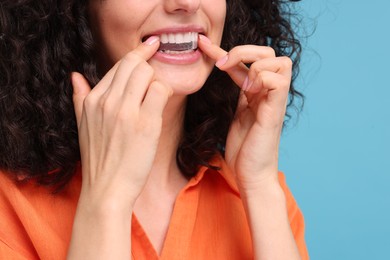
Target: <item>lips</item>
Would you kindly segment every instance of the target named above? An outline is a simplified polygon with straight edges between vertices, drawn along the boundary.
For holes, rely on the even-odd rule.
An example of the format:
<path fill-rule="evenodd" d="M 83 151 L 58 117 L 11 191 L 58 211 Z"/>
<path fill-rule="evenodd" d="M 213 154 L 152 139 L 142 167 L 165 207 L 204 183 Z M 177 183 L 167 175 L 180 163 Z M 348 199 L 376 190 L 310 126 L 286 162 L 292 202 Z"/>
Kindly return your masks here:
<path fill-rule="evenodd" d="M 160 46 L 158 52 L 168 53 L 173 54 L 179 54 L 185 52 L 197 51 L 198 35 L 206 33 L 203 26 L 192 24 L 194 25 L 189 25 L 175 26 L 163 28 L 154 31 L 149 33 L 142 38 L 142 41 L 144 41 L 152 35 L 159 36 L 160 40 Z"/>
<path fill-rule="evenodd" d="M 172 27 L 156 30 L 147 34 L 148 35 L 143 36 L 142 41 L 146 40 L 151 36 L 158 36 L 160 39 L 160 45 L 158 50 L 152 58 L 158 61 L 167 64 L 186 65 L 193 64 L 197 62 L 202 58 L 202 54 L 198 47 L 198 38 L 199 34 L 205 34 L 205 31 L 202 26 L 196 25 L 188 25 L 186 26 Z"/>

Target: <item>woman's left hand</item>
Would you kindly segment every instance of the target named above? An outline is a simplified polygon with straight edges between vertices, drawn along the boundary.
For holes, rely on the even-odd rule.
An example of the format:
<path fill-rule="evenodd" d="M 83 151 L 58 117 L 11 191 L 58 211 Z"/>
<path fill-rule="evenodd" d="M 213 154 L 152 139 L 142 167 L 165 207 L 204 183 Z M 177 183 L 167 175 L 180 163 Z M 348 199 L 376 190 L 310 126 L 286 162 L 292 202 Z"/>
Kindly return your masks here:
<path fill-rule="evenodd" d="M 249 192 L 257 189 L 269 180 L 273 182 L 278 181 L 277 175 L 278 169 L 278 151 L 281 132 L 285 115 L 292 74 L 292 61 L 287 57 L 276 57 L 273 49 L 269 47 L 250 45 L 237 46 L 228 52 L 213 44 L 202 34 L 199 38 L 199 47 L 207 56 L 216 61 L 216 66 L 227 73 L 242 90 L 240 96 L 235 118 L 230 128 L 227 139 L 225 157 L 227 163 L 236 175 L 241 192 Z M 244 64 L 251 64 L 249 68 Z"/>
<path fill-rule="evenodd" d="M 237 85 L 242 88 L 235 117 L 231 125 L 226 142 L 225 160 L 230 168 L 235 174 L 243 202 L 251 232 L 254 254 L 254 259 L 301 259 L 299 253 L 290 224 L 285 196 L 278 179 L 278 148 L 285 115 L 292 73 L 292 61 L 286 57 L 276 57 L 274 50 L 268 47 L 251 45 L 237 46 L 227 53 L 218 46 L 213 44 L 205 36 L 200 36 L 198 44 L 201 50 L 212 59 L 216 61 L 216 66 L 220 69 L 227 72 Z M 244 64 L 251 64 L 248 69 Z"/>

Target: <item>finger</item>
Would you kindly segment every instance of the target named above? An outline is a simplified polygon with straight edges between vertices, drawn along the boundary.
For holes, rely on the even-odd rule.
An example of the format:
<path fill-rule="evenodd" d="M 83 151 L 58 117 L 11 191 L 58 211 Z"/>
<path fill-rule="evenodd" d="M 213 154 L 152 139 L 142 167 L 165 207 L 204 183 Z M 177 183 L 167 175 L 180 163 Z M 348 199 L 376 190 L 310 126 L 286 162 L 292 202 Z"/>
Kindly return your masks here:
<path fill-rule="evenodd" d="M 227 52 L 218 46 L 212 43 L 206 36 L 199 34 L 198 45 L 198 46 L 201 50 L 204 53 L 213 60 L 216 61 L 222 58 L 227 55 Z"/>
<path fill-rule="evenodd" d="M 150 36 L 146 41 L 141 44 L 136 48 L 132 51 L 129 53 L 131 53 L 138 56 L 143 60 L 147 61 L 150 59 L 151 59 L 158 49 L 160 44 L 160 38 L 157 36 Z"/>
<path fill-rule="evenodd" d="M 171 88 L 157 81 L 153 81 L 150 85 L 147 92 L 143 103 L 141 109 L 141 114 L 146 117 L 155 118 L 161 118 L 165 107 L 167 103 L 170 96 L 172 96 L 173 92 Z"/>
<path fill-rule="evenodd" d="M 120 96 L 125 86 L 128 79 L 129 73 L 139 62 L 146 61 L 150 59 L 155 54 L 158 49 L 160 40 L 158 36 L 151 36 L 144 42 L 131 51 L 127 54 L 112 67 L 93 90 L 93 93 L 99 96 L 109 91 L 111 85 L 117 86 L 118 92 L 114 92 Z"/>
<path fill-rule="evenodd" d="M 98 83 L 91 91 L 93 95 L 100 96 L 105 93 L 110 85 L 117 70 L 119 66 L 120 62 L 117 62 L 104 76 Z"/>
<path fill-rule="evenodd" d="M 212 44 L 210 40 L 205 36 L 203 35 L 199 35 L 198 46 L 202 51 L 202 52 L 215 61 L 217 61 L 216 66 L 220 69 L 219 64 L 225 62 L 226 59 L 227 61 L 227 52 L 218 46 L 214 44 Z M 241 63 L 233 67 L 227 68 L 229 69 L 224 69 L 238 86 L 242 86 L 244 82 L 247 75 L 248 69 L 243 63 Z"/>
<path fill-rule="evenodd" d="M 137 107 L 140 107 L 143 100 L 145 96 L 147 90 L 154 78 L 154 71 L 152 67 L 145 61 L 138 64 L 132 71 L 125 88 L 122 97 L 122 102 L 128 104 L 128 109 L 133 109 Z"/>
<path fill-rule="evenodd" d="M 104 94 L 105 100 L 110 102 L 117 103 L 126 93 L 135 92 L 139 94 L 139 87 L 144 85 L 148 86 L 150 82 L 150 75 L 153 75 L 153 71 L 146 61 L 142 59 L 137 55 L 129 53 L 121 60 L 109 86 Z M 143 87 L 141 92 L 143 93 L 146 91 Z M 144 80 L 148 80 L 147 82 L 143 82 Z M 143 74 L 146 76 L 143 78 Z"/>
<path fill-rule="evenodd" d="M 281 56 L 283 57 L 268 58 L 260 60 L 251 64 L 249 72 L 249 76 L 251 76 L 258 73 L 262 71 L 269 71 L 283 75 L 287 77 L 291 77 L 292 75 L 292 61 L 289 57 Z"/>
<path fill-rule="evenodd" d="M 73 100 L 75 112 L 76 116 L 77 124 L 80 125 L 83 109 L 84 100 L 91 90 L 90 86 L 88 82 L 83 75 L 77 72 L 72 72 L 71 75 L 71 81 L 73 88 Z"/>
<path fill-rule="evenodd" d="M 228 54 L 224 57 L 219 60 L 216 64 L 220 70 L 225 70 L 229 70 L 228 69 L 243 63 L 252 63 L 262 59 L 271 58 L 276 57 L 275 52 L 272 48 L 264 46 L 250 45 L 244 45 L 240 46 L 237 46 L 230 50 Z"/>
<path fill-rule="evenodd" d="M 262 82 L 258 80 L 259 74 L 263 71 L 268 71 L 282 75 L 285 77 L 290 79 L 292 76 L 292 62 L 290 58 L 286 57 L 276 57 L 270 58 L 262 59 L 253 63 L 250 67 L 246 81 L 243 85 L 243 90 L 247 92 L 254 93 L 259 92 L 262 86 Z"/>
<path fill-rule="evenodd" d="M 258 76 L 258 78 L 254 81 L 259 81 L 261 80 L 264 91 L 267 91 L 267 100 L 271 107 L 276 107 L 285 109 L 285 106 L 287 102 L 290 85 L 291 81 L 290 78 L 284 76 L 280 74 L 268 71 L 262 71 Z"/>

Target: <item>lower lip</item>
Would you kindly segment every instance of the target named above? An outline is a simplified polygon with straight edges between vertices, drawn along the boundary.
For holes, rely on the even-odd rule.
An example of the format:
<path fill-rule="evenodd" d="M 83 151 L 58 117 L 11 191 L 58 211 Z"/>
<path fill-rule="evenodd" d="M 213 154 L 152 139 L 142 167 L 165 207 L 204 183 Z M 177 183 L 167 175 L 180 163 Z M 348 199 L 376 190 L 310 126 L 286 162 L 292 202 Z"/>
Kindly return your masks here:
<path fill-rule="evenodd" d="M 165 63 L 182 65 L 191 64 L 197 62 L 202 56 L 201 51 L 198 49 L 194 51 L 189 53 L 177 54 L 170 54 L 158 51 L 153 57 L 154 58 L 159 61 Z"/>

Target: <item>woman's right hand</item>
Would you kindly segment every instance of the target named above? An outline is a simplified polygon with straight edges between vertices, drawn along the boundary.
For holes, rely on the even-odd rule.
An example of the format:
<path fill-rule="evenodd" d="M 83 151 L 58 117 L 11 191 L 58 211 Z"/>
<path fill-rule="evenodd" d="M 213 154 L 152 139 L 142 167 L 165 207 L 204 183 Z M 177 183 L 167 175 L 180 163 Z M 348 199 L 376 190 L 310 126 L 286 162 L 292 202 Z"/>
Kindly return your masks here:
<path fill-rule="evenodd" d="M 162 114 L 172 90 L 168 87 L 154 80 L 154 72 L 152 68 L 147 62 L 155 53 L 160 45 L 158 36 L 153 36 L 129 53 L 114 66 L 92 90 L 84 77 L 76 72 L 72 74 L 72 82 L 74 90 L 73 98 L 78 127 L 82 167 L 82 189 L 79 204 L 81 203 L 91 211 L 100 210 L 107 212 L 113 211 L 131 214 L 134 203 L 146 182 L 155 157 L 162 125 Z"/>
<path fill-rule="evenodd" d="M 82 169 L 82 188 L 74 221 L 72 235 L 68 252 L 68 259 L 131 259 L 131 219 L 133 207 L 146 182 L 154 160 L 161 132 L 163 111 L 172 92 L 170 88 L 154 80 L 154 72 L 152 68 L 147 62 L 155 53 L 159 46 L 159 37 L 151 37 L 128 54 L 114 66 L 92 90 L 87 81 L 81 74 L 74 72 L 71 77 L 74 90 L 73 98 L 78 127 Z"/>

